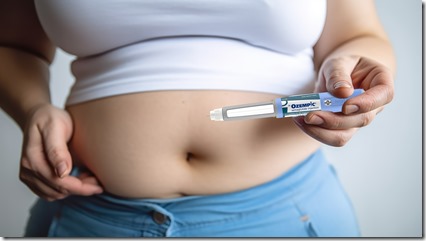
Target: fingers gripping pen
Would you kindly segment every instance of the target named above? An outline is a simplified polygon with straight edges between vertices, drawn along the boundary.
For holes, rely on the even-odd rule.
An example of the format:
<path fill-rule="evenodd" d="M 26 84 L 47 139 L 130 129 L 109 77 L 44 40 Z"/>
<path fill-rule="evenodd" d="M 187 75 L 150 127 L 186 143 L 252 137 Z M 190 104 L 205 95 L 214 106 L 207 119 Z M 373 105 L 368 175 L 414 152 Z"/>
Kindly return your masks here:
<path fill-rule="evenodd" d="M 364 89 L 355 89 L 352 95 L 347 98 L 338 98 L 333 96 L 327 92 L 311 94 L 294 95 L 289 97 L 277 98 L 272 101 L 248 104 L 224 107 L 210 111 L 210 119 L 216 121 L 240 120 L 273 117 L 280 118 L 302 116 L 307 115 L 309 112 L 323 110 L 321 111 L 341 112 L 343 104 L 347 100 L 363 93 Z"/>

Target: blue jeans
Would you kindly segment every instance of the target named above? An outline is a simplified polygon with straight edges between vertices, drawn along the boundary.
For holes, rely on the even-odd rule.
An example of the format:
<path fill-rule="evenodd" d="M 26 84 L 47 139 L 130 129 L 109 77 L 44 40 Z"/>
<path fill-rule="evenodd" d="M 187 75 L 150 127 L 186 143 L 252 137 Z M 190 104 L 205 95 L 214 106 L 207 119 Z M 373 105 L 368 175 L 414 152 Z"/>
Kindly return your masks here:
<path fill-rule="evenodd" d="M 87 197 L 81 196 L 73 196 L 60 201 L 49 230 L 49 236 L 64 237 L 307 237 L 311 236 L 330 237 L 355 237 L 360 235 L 353 208 L 338 179 L 334 170 L 325 159 L 323 153 L 319 150 L 305 160 L 277 178 L 267 183 L 237 192 L 216 195 L 196 196 L 189 196 L 171 199 L 128 199 L 114 196 L 110 194 L 104 194 Z"/>

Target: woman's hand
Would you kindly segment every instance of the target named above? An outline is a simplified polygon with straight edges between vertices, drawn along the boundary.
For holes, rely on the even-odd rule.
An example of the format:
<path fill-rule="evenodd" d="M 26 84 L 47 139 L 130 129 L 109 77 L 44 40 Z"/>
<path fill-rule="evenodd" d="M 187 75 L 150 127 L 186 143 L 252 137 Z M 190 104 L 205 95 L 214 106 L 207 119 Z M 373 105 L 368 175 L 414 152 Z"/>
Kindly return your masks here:
<path fill-rule="evenodd" d="M 294 118 L 295 123 L 306 133 L 317 140 L 331 146 L 343 146 L 348 142 L 359 128 L 367 125 L 372 122 L 375 117 L 384 107 L 388 103 L 393 99 L 394 91 L 392 72 L 383 65 L 370 59 L 357 56 L 347 56 L 338 58 L 328 59 L 323 65 L 319 73 L 319 77 L 315 88 L 315 92 L 321 92 L 328 91 L 333 95 L 340 98 L 349 97 L 353 92 L 353 88 L 361 88 L 365 90 L 364 93 L 345 102 L 343 108 L 343 113 L 334 113 L 322 111 L 311 112 L 304 117 L 300 117 Z"/>
<path fill-rule="evenodd" d="M 49 201 L 61 199 L 73 194 L 78 195 L 89 195 L 98 194 L 103 191 L 96 178 L 85 173 L 82 174 L 77 177 L 69 176 L 72 166 L 72 159 L 66 143 L 72 138 L 73 126 L 71 118 L 67 112 L 48 104 L 35 107 L 29 115 L 28 122 L 24 131 L 24 139 L 22 151 L 20 170 L 20 180 L 24 183 L 37 195 Z"/>

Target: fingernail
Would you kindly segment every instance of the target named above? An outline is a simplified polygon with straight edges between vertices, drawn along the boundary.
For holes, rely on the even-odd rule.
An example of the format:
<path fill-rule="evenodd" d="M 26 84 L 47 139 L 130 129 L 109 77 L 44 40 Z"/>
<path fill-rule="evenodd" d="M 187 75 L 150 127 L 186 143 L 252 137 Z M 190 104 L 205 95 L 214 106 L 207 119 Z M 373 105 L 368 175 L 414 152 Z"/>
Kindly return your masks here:
<path fill-rule="evenodd" d="M 339 81 L 341 82 L 336 82 L 333 86 L 334 89 L 343 88 L 350 88 L 352 87 L 348 82 L 344 81 Z"/>
<path fill-rule="evenodd" d="M 320 125 L 324 123 L 324 120 L 321 118 L 315 115 L 314 115 L 308 119 L 307 118 L 307 122 L 305 123 L 315 125 Z"/>
<path fill-rule="evenodd" d="M 62 162 L 60 163 L 56 166 L 56 172 L 58 176 L 62 178 L 64 175 L 67 169 L 67 167 L 66 163 Z"/>
<path fill-rule="evenodd" d="M 359 107 L 355 105 L 347 105 L 345 108 L 345 114 L 351 114 L 357 112 L 359 109 Z"/>

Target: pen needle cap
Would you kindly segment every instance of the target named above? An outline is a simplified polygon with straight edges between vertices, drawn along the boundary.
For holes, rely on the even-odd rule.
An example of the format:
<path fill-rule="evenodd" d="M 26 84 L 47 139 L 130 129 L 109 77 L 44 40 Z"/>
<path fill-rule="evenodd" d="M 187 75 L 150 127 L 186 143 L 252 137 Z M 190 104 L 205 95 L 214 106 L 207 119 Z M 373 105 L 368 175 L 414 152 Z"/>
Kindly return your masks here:
<path fill-rule="evenodd" d="M 210 112 L 210 119 L 214 121 L 223 121 L 222 108 L 217 108 L 219 109 L 215 109 L 211 111 Z"/>

